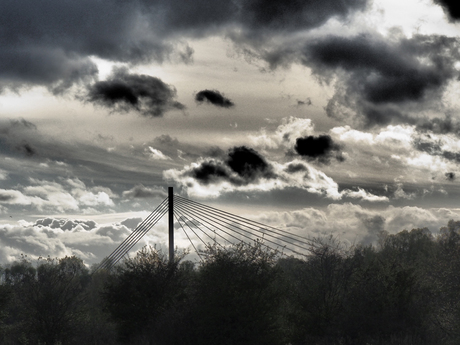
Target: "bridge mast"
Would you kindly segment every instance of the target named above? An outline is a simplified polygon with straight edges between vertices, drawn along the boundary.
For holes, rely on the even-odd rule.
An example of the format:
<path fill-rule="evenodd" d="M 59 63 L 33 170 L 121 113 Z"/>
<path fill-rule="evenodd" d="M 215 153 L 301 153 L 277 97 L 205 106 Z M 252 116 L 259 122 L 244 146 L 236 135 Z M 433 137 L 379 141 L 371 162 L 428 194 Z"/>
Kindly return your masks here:
<path fill-rule="evenodd" d="M 174 221 L 173 210 L 174 206 L 173 199 L 173 187 L 168 187 L 168 196 L 169 206 L 168 210 L 169 216 L 169 262 L 172 263 L 174 262 Z"/>

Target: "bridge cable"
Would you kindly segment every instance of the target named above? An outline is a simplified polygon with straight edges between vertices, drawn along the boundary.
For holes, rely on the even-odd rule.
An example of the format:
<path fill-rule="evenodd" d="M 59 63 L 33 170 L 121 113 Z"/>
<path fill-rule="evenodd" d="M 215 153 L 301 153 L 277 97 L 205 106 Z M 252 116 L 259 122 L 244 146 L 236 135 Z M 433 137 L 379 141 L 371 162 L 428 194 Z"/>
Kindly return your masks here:
<path fill-rule="evenodd" d="M 177 215 L 179 215 L 179 220 L 183 221 L 186 226 L 188 226 L 188 227 L 195 235 L 203 244 L 205 246 L 209 245 L 195 232 L 191 226 L 187 224 L 188 219 L 187 216 L 182 216 L 176 209 L 174 212 L 175 217 Z"/>
<path fill-rule="evenodd" d="M 218 227 L 215 223 L 221 224 L 221 222 L 217 222 L 216 219 L 210 219 L 214 222 L 211 226 L 217 227 L 219 230 L 241 242 L 244 241 L 240 238 L 237 238 L 237 237 L 224 230 L 219 226 Z M 241 236 L 251 240 L 254 240 L 254 238 L 249 237 L 231 228 L 221 225 L 223 227 Z M 210 218 L 200 214 L 201 216 L 194 215 L 194 217 L 199 219 L 201 223 L 202 222 L 205 223 L 210 223 L 207 221 L 203 219 L 208 219 Z M 262 245 L 272 250 L 277 251 L 282 253 L 282 251 L 278 249 L 275 249 L 269 246 L 264 243 L 262 243 Z M 287 248 L 289 250 L 299 255 L 305 255 L 294 250 Z M 264 239 L 265 241 L 270 242 L 278 246 L 280 246 L 279 244 L 269 240 Z M 248 231 L 238 228 L 243 231 L 248 232 Z M 261 236 L 255 236 L 258 238 Z M 253 234 L 249 232 L 251 235 Z"/>
<path fill-rule="evenodd" d="M 114 265 L 115 264 L 125 256 L 145 235 L 167 212 L 167 209 L 157 216 L 155 220 L 151 222 L 142 229 L 136 233 L 136 234 L 130 241 L 126 243 L 124 251 L 119 252 L 115 259 Z"/>
<path fill-rule="evenodd" d="M 215 236 L 214 238 L 212 237 L 199 226 L 199 225 L 203 225 L 198 221 L 198 225 L 196 225 L 195 222 L 194 216 L 190 217 L 189 215 L 185 214 L 185 218 L 186 217 L 188 221 L 192 222 L 195 227 L 201 231 L 206 235 L 219 246 L 224 247 L 216 240 Z M 204 225 L 206 228 L 216 235 L 233 245 L 233 243 L 221 235 L 216 233 L 216 232 L 205 225 Z M 175 204 L 175 208 L 182 213 L 184 213 L 184 211 L 180 205 Z M 210 244 L 205 244 L 206 248 Z M 190 225 L 189 228 L 191 228 Z"/>
<path fill-rule="evenodd" d="M 261 236 L 250 231 L 244 229 L 233 224 L 223 221 L 221 217 L 220 219 L 213 219 L 213 221 L 221 225 L 227 229 L 237 233 L 241 236 L 251 239 L 247 236 L 239 232 L 234 229 L 224 225 L 222 225 L 222 221 L 225 224 L 229 224 L 233 227 L 246 233 L 248 233 L 257 238 L 260 238 Z M 306 253 L 301 253 L 295 250 L 275 242 L 262 236 L 265 241 L 287 249 L 292 252 L 296 254 L 304 256 Z M 305 250 L 310 251 L 310 249 L 292 243 L 286 240 L 276 237 L 277 240 L 288 243 L 288 244 L 299 247 Z M 191 212 L 197 213 L 201 214 L 201 212 L 192 207 Z M 244 224 L 238 223 L 236 224 L 242 226 L 248 226 Z M 266 235 L 273 237 L 273 235 L 262 233 Z M 208 219 L 210 217 L 202 216 Z"/>
<path fill-rule="evenodd" d="M 193 204 L 202 208 L 202 209 L 206 209 L 215 213 L 220 214 L 224 217 L 231 219 L 235 219 L 243 221 L 246 223 L 254 224 L 268 232 L 276 233 L 277 231 L 283 233 L 288 234 L 283 236 L 310 246 L 314 246 L 311 240 L 303 236 L 298 235 L 281 229 L 266 225 L 259 222 L 255 221 L 239 216 L 235 215 L 231 213 L 214 208 L 210 206 L 193 201 L 176 195 L 174 199 L 180 199 L 186 203 Z M 301 239 L 301 240 L 294 238 L 290 236 L 294 236 Z M 308 242 L 302 241 L 305 240 Z M 261 232 L 263 231 L 257 230 Z"/>
<path fill-rule="evenodd" d="M 203 262 L 203 260 L 200 254 L 195 246 L 191 240 L 189 236 L 180 222 L 176 214 L 174 214 L 175 217 L 177 221 L 181 227 L 183 231 L 187 237 L 189 241 L 193 247 L 195 251 L 199 257 L 202 262 Z"/>
<path fill-rule="evenodd" d="M 144 235 L 162 218 L 167 211 L 167 207 L 165 202 L 161 208 L 162 208 L 159 213 L 155 214 L 155 217 L 150 218 L 148 222 L 144 222 L 140 225 L 123 241 L 119 250 L 115 254 L 115 252 L 111 254 L 112 258 L 110 259 L 115 260 L 115 263 L 119 261 L 122 257 L 126 255 L 129 250 L 136 244 L 137 244 Z"/>
<path fill-rule="evenodd" d="M 161 217 L 166 213 L 165 208 L 168 197 L 162 201 L 154 211 L 137 226 L 131 233 L 109 256 L 104 259 L 94 272 L 102 268 L 107 268 L 114 266 L 132 247 L 135 244 L 143 237 L 148 230 L 156 224 Z M 158 217 L 160 213 L 162 215 Z"/>
<path fill-rule="evenodd" d="M 218 216 L 220 221 L 219 224 L 223 224 L 221 223 L 228 224 L 233 227 L 257 237 L 260 237 L 260 235 L 255 234 L 252 232 L 241 228 L 233 224 L 237 223 L 236 224 L 242 226 L 243 226 L 252 230 L 254 229 L 245 224 L 227 221 L 227 218 Z M 279 237 L 277 237 L 273 235 L 262 232 L 264 231 L 259 230 L 254 230 L 256 231 L 260 232 L 264 235 L 272 237 L 278 240 L 300 248 L 309 251 L 311 251 L 311 249 L 302 246 L 291 242 Z M 195 207 L 191 205 L 189 206 L 185 206 L 194 210 L 190 212 L 198 212 L 196 207 Z M 281 245 L 268 239 L 264 239 L 267 241 L 277 245 Z M 235 230 L 224 225 L 224 227 L 232 231 L 236 231 Z M 216 213 L 210 212 L 207 213 L 215 214 Z M 289 250 L 294 252 L 293 250 L 288 248 Z M 280 235 L 286 237 L 288 236 L 282 235 Z M 242 235 L 241 234 L 237 232 L 238 234 Z M 305 254 L 300 254 L 303 255 Z"/>
<path fill-rule="evenodd" d="M 218 236 L 224 240 L 225 241 L 232 245 L 234 245 L 234 243 L 217 232 L 213 229 L 206 225 L 206 224 L 210 224 L 208 222 L 204 221 L 202 217 L 197 216 L 196 214 L 187 214 L 187 216 L 192 218 L 193 219 L 197 219 L 198 224 L 203 226 L 213 233 L 214 235 Z M 178 205 L 176 202 L 176 207 L 180 208 L 183 212 L 187 213 L 188 211 L 186 207 L 185 209 L 182 205 Z M 239 241 L 241 241 L 242 240 L 220 229 L 223 232 Z M 216 241 L 215 237 L 214 239 L 215 242 L 222 247 L 222 245 Z M 201 230 L 203 231 L 198 225 L 197 227 Z M 215 227 L 215 224 L 210 225 Z"/>

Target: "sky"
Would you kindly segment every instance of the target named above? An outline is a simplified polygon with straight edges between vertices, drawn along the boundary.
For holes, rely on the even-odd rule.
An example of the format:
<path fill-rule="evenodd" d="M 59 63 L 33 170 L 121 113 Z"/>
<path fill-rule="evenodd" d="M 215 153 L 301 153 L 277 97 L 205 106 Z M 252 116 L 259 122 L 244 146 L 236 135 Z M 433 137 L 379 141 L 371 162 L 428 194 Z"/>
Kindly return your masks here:
<path fill-rule="evenodd" d="M 375 243 L 383 230 L 391 234 L 407 229 L 427 227 L 434 235 L 451 219 L 460 220 L 460 8 L 455 0 L 290 0 L 284 1 L 258 0 L 130 0 L 45 0 L 3 0 L 0 13 L 0 234 L 0 264 L 16 260 L 23 254 L 29 257 L 78 255 L 89 265 L 105 258 L 167 195 L 168 185 L 180 196 L 304 236 L 315 237 L 334 235 L 348 245 Z M 167 227 L 165 218 L 138 244 L 167 245 Z M 177 247 L 191 247 L 177 226 Z"/>

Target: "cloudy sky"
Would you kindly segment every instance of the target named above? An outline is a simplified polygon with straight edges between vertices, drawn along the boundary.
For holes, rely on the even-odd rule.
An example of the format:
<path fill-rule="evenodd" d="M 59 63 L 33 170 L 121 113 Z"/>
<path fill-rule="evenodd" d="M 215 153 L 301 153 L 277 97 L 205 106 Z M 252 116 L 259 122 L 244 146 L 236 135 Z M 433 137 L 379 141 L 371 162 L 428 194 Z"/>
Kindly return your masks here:
<path fill-rule="evenodd" d="M 392 233 L 417 227 L 428 227 L 434 234 L 451 219 L 460 220 L 460 9 L 455 0 L 294 0 L 282 1 L 260 0 L 136 0 L 64 1 L 2 0 L 0 18 L 0 262 L 12 261 L 22 253 L 32 256 L 77 255 L 92 264 L 111 252 L 122 239 L 165 198 L 168 185 L 179 195 L 306 236 L 336 235 L 348 243 L 372 243 L 381 229 Z M 147 237 L 144 243 L 166 244 L 166 224 L 163 220 Z M 178 234 L 178 245 L 186 247 L 188 243 Z"/>

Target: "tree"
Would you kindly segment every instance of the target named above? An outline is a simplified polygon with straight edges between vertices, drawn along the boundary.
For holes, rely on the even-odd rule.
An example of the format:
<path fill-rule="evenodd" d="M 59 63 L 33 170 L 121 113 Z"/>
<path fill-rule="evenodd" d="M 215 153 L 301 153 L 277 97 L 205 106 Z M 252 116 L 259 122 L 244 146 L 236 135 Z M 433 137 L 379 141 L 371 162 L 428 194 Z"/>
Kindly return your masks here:
<path fill-rule="evenodd" d="M 84 322 L 80 325 L 81 329 L 78 333 L 78 337 L 76 337 L 76 344 L 94 345 L 115 344 L 117 338 L 115 324 L 110 319 L 108 314 L 104 310 L 104 302 L 102 297 L 102 293 L 111 273 L 105 270 L 99 270 L 95 272 L 92 272 L 90 280 L 86 287 L 84 294 L 85 298 L 84 305 Z"/>
<path fill-rule="evenodd" d="M 430 232 L 426 229 L 414 229 L 409 232 L 405 230 L 394 235 L 389 235 L 381 242 L 380 251 L 370 246 L 366 247 L 358 246 L 350 258 L 355 268 L 347 296 L 342 333 L 352 337 L 356 343 L 361 342 L 365 343 L 373 339 L 383 339 L 387 341 L 391 338 L 403 339 L 409 337 L 420 343 L 428 344 L 433 335 L 429 321 L 432 314 L 432 296 L 433 287 L 427 278 L 427 273 L 436 255 L 436 245 Z"/>
<path fill-rule="evenodd" d="M 5 322 L 7 318 L 9 313 L 8 309 L 10 306 L 12 301 L 13 293 L 12 289 L 8 285 L 4 284 L 4 270 L 0 265 L 0 340 L 4 337 L 6 329 Z"/>
<path fill-rule="evenodd" d="M 440 235 L 437 240 L 438 248 L 437 257 L 428 273 L 433 286 L 434 295 L 433 302 L 435 311 L 433 317 L 433 321 L 437 328 L 441 330 L 443 335 L 453 344 L 460 343 L 460 301 L 458 297 L 458 292 L 460 288 L 460 221 L 449 220 L 447 226 L 440 229 Z"/>
<path fill-rule="evenodd" d="M 36 269 L 25 257 L 5 271 L 5 282 L 14 292 L 15 307 L 14 314 L 16 323 L 22 331 L 18 336 L 25 337 L 25 333 L 30 343 L 37 341 L 41 344 L 53 345 L 57 343 L 68 343 L 75 334 L 81 320 L 85 287 L 89 279 L 87 270 L 81 259 L 74 256 L 60 259 L 40 258 Z"/>
<path fill-rule="evenodd" d="M 290 334 L 292 344 L 305 344 L 327 336 L 334 337 L 338 335 L 338 323 L 343 309 L 343 305 L 353 271 L 347 260 L 346 251 L 338 240 L 331 236 L 326 238 L 318 238 L 312 239 L 311 254 L 303 259 L 294 259 L 284 260 L 283 265 L 284 276 L 289 285 L 288 312 L 286 316 L 291 326 Z"/>
<path fill-rule="evenodd" d="M 121 265 L 116 268 L 115 272 L 108 280 L 103 292 L 103 298 L 105 307 L 112 319 L 116 324 L 119 338 L 123 343 L 138 342 L 142 341 L 147 344 L 156 344 L 158 338 L 162 338 L 160 325 L 162 317 L 167 313 L 169 309 L 173 309 L 177 300 L 181 298 L 183 284 L 181 278 L 179 263 L 185 254 L 176 255 L 175 261 L 171 262 L 162 252 L 150 247 L 145 247 L 133 257 L 127 260 Z"/>
<path fill-rule="evenodd" d="M 205 260 L 199 268 L 194 289 L 194 304 L 193 315 L 196 343 L 204 345 L 209 344 L 252 344 L 280 344 L 282 339 L 280 334 L 279 313 L 280 292 L 276 288 L 276 282 L 279 273 L 275 266 L 277 251 L 265 250 L 262 242 L 255 242 L 253 245 L 242 243 L 226 248 L 215 246 L 210 246 L 201 254 Z"/>

